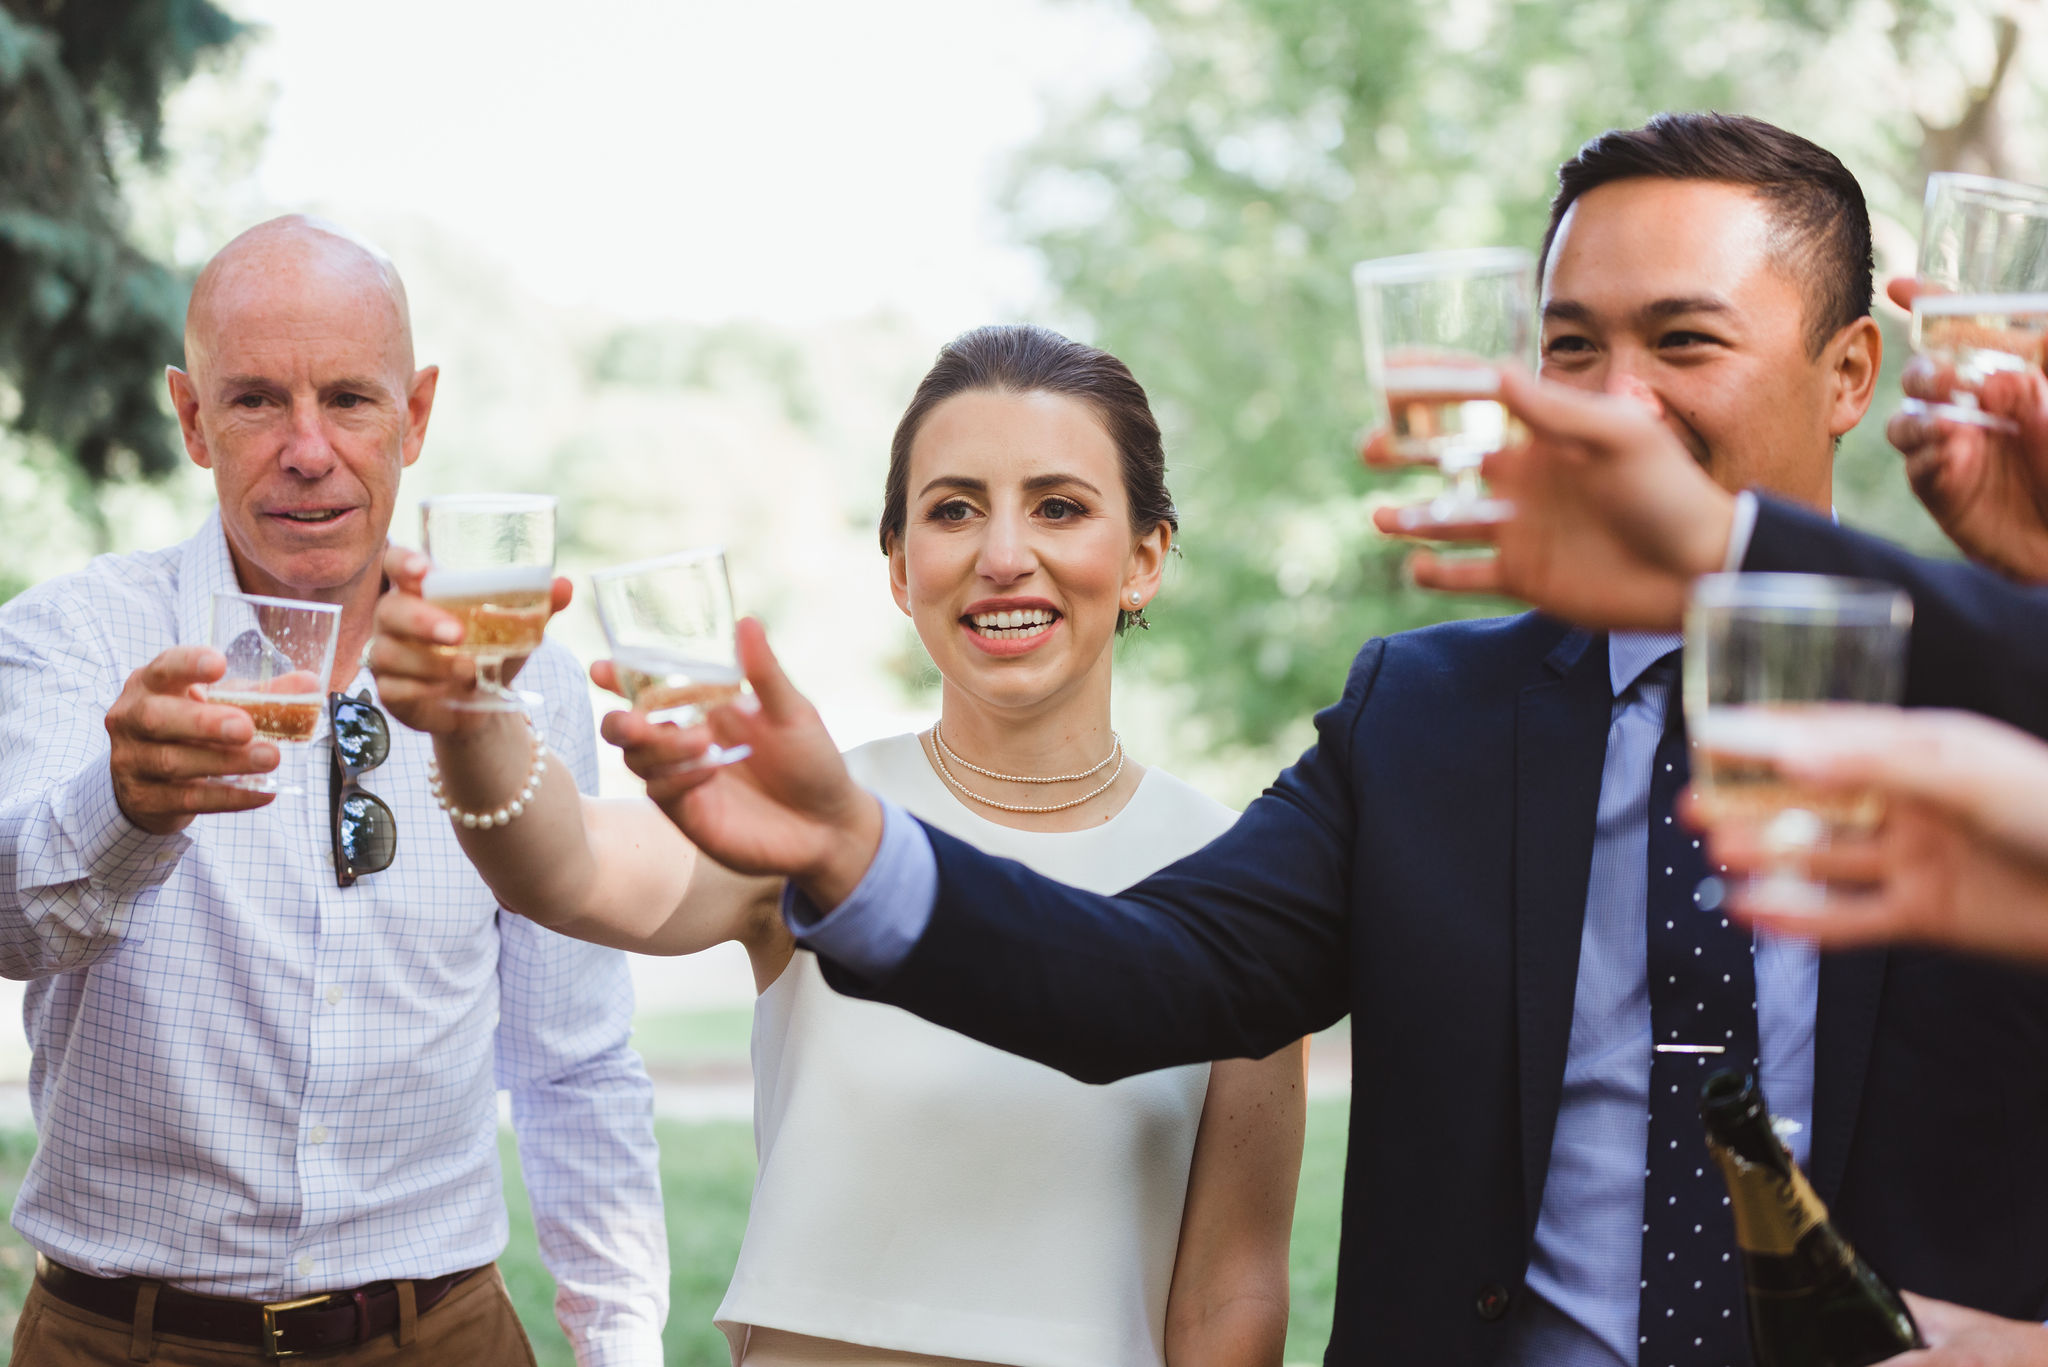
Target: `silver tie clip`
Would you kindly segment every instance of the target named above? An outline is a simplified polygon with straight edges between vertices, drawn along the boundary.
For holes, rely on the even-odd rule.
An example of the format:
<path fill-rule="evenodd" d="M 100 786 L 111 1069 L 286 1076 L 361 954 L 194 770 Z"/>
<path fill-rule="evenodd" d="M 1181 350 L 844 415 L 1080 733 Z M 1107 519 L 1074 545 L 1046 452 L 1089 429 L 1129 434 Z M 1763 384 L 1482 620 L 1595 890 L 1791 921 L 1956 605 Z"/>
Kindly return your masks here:
<path fill-rule="evenodd" d="M 1725 1046 L 1714 1045 L 1667 1044 L 1656 1044 L 1653 1051 L 1657 1053 L 1682 1054 L 1722 1054 L 1726 1052 Z"/>

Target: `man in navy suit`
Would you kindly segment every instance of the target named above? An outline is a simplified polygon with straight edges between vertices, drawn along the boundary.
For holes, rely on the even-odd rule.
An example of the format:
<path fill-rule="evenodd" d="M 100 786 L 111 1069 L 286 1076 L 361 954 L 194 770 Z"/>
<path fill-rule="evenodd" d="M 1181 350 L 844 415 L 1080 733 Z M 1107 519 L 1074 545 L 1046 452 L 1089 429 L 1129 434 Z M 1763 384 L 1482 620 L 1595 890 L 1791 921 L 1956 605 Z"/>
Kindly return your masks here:
<path fill-rule="evenodd" d="M 1725 1364 L 1747 1359 L 1733 1229 L 1695 1117 L 1699 1082 L 1716 1066 L 1753 1068 L 1837 1222 L 1872 1260 L 1909 1288 L 2019 1320 L 2048 1314 L 2048 992 L 2020 972 L 1907 949 L 1832 956 L 1750 935 L 1695 902 L 1704 857 L 1671 808 L 1686 775 L 1684 738 L 1672 700 L 1678 642 L 1669 603 L 1616 620 L 1652 629 L 1595 634 L 1542 615 L 1443 625 L 1367 643 L 1309 750 L 1214 844 L 1117 897 L 1086 895 L 974 850 L 853 788 L 808 707 L 776 670 L 756 627 L 741 634 L 760 709 L 721 711 L 712 728 L 756 746 L 747 771 L 679 772 L 705 735 L 610 727 L 680 827 L 724 864 L 792 875 L 791 920 L 841 990 L 876 998 L 1092 1081 L 1208 1058 L 1258 1055 L 1351 1014 L 1355 1086 L 1332 1363 Z M 1833 445 L 1872 401 L 1881 344 L 1871 318 L 1869 224 L 1856 181 L 1822 148 L 1752 119 L 1674 115 L 1594 140 L 1563 171 L 1544 262 L 1544 371 L 1573 385 L 1607 391 L 1720 490 L 1772 490 L 1767 515 L 1682 527 L 1689 555 L 1742 556 L 1827 522 Z M 1952 702 L 1959 681 L 1916 667 L 1910 700 Z M 1930 1305 L 1930 1324 L 2005 1335 L 2007 1325 Z M 2020 1351 L 2048 1341 L 2048 1331 L 2013 1325 Z"/>

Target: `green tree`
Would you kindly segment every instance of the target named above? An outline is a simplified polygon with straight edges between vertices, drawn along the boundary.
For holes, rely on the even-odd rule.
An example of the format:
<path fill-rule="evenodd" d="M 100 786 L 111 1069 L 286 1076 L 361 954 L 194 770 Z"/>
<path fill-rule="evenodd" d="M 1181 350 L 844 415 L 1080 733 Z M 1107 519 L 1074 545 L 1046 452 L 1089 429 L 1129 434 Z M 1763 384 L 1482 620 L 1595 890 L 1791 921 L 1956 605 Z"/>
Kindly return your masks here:
<path fill-rule="evenodd" d="M 0 396 L 9 425 L 25 437 L 47 442 L 92 482 L 128 473 L 157 474 L 175 467 L 179 452 L 159 397 L 165 358 L 180 355 L 183 314 L 190 281 L 138 250 L 129 236 L 119 180 L 125 167 L 149 167 L 161 159 L 161 114 L 164 97 L 208 56 L 231 48 L 244 27 L 207 0 L 0 0 Z"/>
<path fill-rule="evenodd" d="M 1368 476 L 1351 455 L 1370 411 L 1348 271 L 1357 259 L 1425 248 L 1539 241 L 1558 164 L 1589 136 L 1665 109 L 1731 109 L 1771 119 L 1830 145 L 1860 174 L 1877 212 L 1913 231 L 1923 157 L 2011 172 L 1998 115 L 2019 32 L 2000 4 L 1941 0 L 1743 0 L 1703 7 L 1648 0 L 1466 0 L 1422 7 L 1407 0 L 1130 0 L 1157 43 L 1145 77 L 1061 122 L 1025 157 L 1007 201 L 1013 224 L 1043 254 L 1060 301 L 1087 334 L 1128 361 L 1159 406 L 1185 526 L 1186 563 L 1132 664 L 1184 682 L 1221 745 L 1292 745 L 1308 712 L 1334 698 L 1351 655 L 1368 636 L 1509 606 L 1450 600 L 1405 585 L 1399 550 L 1370 531 L 1370 507 L 1404 492 L 1400 481 Z M 1844 444 L 1838 493 L 1844 515 L 1930 548 L 1940 540 L 1911 498 L 1873 418 Z"/>

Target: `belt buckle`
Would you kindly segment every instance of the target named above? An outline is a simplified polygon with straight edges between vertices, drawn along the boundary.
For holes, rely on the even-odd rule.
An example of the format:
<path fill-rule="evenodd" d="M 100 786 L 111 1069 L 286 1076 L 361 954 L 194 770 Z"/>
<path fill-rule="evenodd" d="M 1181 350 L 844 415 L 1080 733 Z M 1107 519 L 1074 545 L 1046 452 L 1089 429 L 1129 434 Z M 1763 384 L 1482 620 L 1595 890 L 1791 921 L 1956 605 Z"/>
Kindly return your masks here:
<path fill-rule="evenodd" d="M 278 1342 L 281 1330 L 276 1317 L 281 1313 L 314 1306 L 333 1299 L 334 1293 L 329 1292 L 282 1302 L 265 1303 L 261 1305 L 262 1342 L 261 1347 L 265 1358 L 272 1359 L 305 1356 L 309 1350 L 291 1350 L 281 1348 Z"/>

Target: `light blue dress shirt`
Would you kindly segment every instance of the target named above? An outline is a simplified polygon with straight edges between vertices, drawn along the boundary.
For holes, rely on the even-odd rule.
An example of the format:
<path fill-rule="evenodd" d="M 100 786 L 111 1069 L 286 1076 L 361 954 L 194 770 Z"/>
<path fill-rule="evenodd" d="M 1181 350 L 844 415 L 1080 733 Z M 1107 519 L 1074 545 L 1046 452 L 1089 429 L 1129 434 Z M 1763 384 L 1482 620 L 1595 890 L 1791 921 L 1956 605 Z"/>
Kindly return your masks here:
<path fill-rule="evenodd" d="M 1640 678 L 1650 665 L 1681 644 L 1676 635 L 1615 633 L 1608 644 L 1613 697 L 1564 1083 L 1533 1254 L 1511 1328 L 1515 1342 L 1503 1362 L 1531 1367 L 1635 1367 L 1651 1036 L 1646 966 L 1647 860 L 1651 769 L 1664 724 L 1668 685 Z M 884 801 L 885 826 L 878 854 L 855 891 L 827 916 L 792 891 L 785 894 L 785 918 L 807 946 L 868 977 L 884 977 L 905 960 L 930 922 L 937 890 L 936 863 L 923 829 L 902 810 Z M 1810 944 L 1762 937 L 1755 952 L 1763 1089 L 1775 1115 L 1799 1126 L 1788 1141 L 1802 1165 L 1808 1157 L 1819 961 Z"/>

